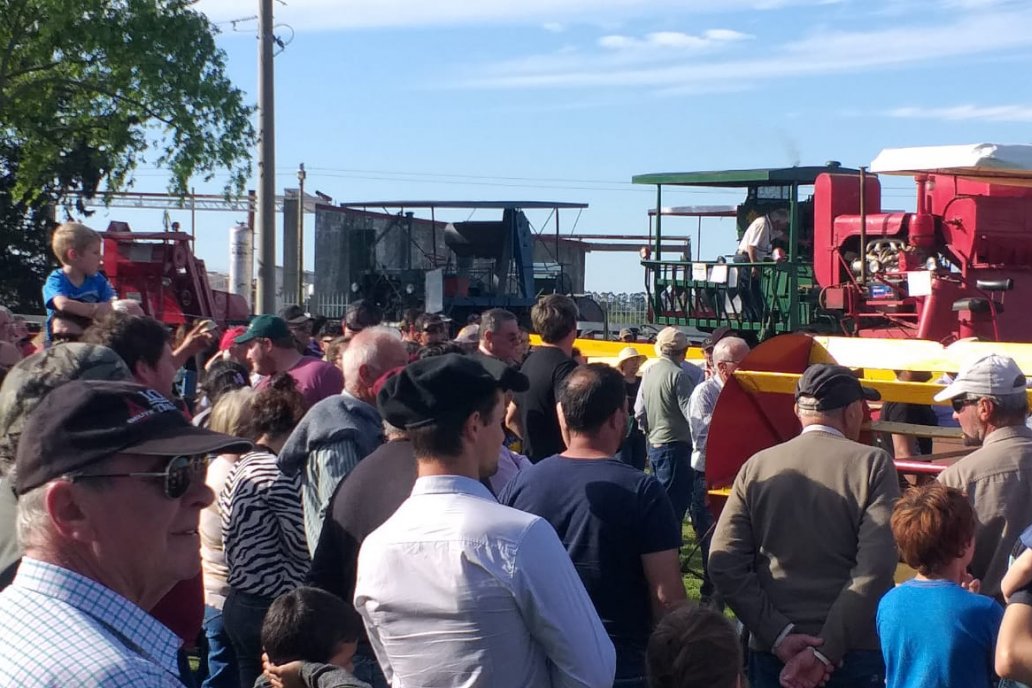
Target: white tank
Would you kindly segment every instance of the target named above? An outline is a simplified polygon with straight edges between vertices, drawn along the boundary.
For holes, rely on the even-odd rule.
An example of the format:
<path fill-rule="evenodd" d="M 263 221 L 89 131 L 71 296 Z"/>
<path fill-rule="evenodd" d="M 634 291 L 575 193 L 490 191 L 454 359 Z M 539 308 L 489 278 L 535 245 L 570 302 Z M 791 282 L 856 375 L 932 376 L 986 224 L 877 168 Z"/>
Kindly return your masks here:
<path fill-rule="evenodd" d="M 240 222 L 230 229 L 230 250 L 229 289 L 231 293 L 243 296 L 247 303 L 251 308 L 253 281 L 253 232 L 247 224 Z"/>

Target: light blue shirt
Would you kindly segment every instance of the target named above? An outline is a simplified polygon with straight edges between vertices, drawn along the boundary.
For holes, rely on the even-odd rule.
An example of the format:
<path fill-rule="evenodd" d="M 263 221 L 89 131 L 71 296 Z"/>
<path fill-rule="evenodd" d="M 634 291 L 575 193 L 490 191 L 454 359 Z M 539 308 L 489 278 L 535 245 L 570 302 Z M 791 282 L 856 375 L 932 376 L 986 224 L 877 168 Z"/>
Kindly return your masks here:
<path fill-rule="evenodd" d="M 105 688 L 182 688 L 178 676 L 177 651 L 181 641 L 174 633 L 138 606 L 101 584 L 67 569 L 25 557 L 12 584 L 0 594 L 0 687 L 75 686 Z"/>
<path fill-rule="evenodd" d="M 694 388 L 689 403 L 689 415 L 688 419 L 691 431 L 693 451 L 691 457 L 691 465 L 694 470 L 700 472 L 705 472 L 706 458 L 706 444 L 713 413 L 723 386 L 720 376 L 715 374 Z"/>
<path fill-rule="evenodd" d="M 547 520 L 498 504 L 485 487 L 473 479 L 457 476 L 419 477 L 410 496 L 386 522 L 365 539 L 359 554 L 355 604 L 364 621 L 372 645 L 391 688 L 433 685 L 442 688 L 611 688 L 615 674 L 615 650 L 562 543 Z"/>

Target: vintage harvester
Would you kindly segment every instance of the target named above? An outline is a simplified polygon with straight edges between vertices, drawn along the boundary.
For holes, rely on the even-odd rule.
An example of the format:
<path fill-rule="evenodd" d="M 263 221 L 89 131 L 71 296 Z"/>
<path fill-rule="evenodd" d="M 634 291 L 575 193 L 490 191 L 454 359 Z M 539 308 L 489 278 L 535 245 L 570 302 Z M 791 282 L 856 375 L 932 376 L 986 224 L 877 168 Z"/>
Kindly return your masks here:
<path fill-rule="evenodd" d="M 869 171 L 846 169 L 838 165 L 710 172 L 635 175 L 633 182 L 657 186 L 657 208 L 661 208 L 664 186 L 743 188 L 747 196 L 736 212 L 739 239 L 753 219 L 783 208 L 791 218 L 781 260 L 757 263 L 733 263 L 725 255 L 709 261 L 664 258 L 660 253 L 664 214 L 656 213 L 653 251 L 644 260 L 654 322 L 663 325 L 690 326 L 706 331 L 727 324 L 760 340 L 783 332 L 804 332 L 887 338 L 917 338 L 943 342 L 970 337 L 1007 341 L 1032 341 L 1032 322 L 1019 306 L 1032 298 L 1032 145 L 974 145 L 887 149 L 874 160 Z M 916 181 L 917 197 L 915 212 L 883 210 L 879 174 L 912 176 Z M 743 315 L 738 288 L 738 270 L 759 267 L 763 302 L 757 314 Z"/>
<path fill-rule="evenodd" d="M 210 319 L 221 325 L 246 322 L 250 310 L 243 296 L 212 289 L 209 284 L 204 261 L 196 258 L 192 250 L 192 237 L 175 226 L 165 232 L 133 232 L 126 222 L 112 222 L 102 234 L 105 273 L 121 297 L 139 301 L 147 314 L 169 325 L 187 324 L 199 319 Z"/>

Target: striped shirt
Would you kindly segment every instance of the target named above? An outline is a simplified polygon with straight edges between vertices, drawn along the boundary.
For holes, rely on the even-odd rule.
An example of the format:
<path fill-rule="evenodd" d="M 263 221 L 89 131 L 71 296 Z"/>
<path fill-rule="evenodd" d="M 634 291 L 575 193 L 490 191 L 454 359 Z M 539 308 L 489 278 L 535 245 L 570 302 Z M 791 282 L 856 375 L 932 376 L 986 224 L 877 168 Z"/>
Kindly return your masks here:
<path fill-rule="evenodd" d="M 97 582 L 67 569 L 25 557 L 11 586 L 0 594 L 0 686 L 96 686 L 106 688 L 183 688 L 178 677 L 177 652 L 181 640 L 174 633 L 132 602 Z"/>
<path fill-rule="evenodd" d="M 219 498 L 219 510 L 222 521 L 224 550 L 229 570 L 228 583 L 233 590 L 264 597 L 273 598 L 302 584 L 310 564 L 305 535 L 301 496 L 300 475 L 286 476 L 277 469 L 275 455 L 266 451 L 257 451 L 242 456 L 230 472 Z"/>

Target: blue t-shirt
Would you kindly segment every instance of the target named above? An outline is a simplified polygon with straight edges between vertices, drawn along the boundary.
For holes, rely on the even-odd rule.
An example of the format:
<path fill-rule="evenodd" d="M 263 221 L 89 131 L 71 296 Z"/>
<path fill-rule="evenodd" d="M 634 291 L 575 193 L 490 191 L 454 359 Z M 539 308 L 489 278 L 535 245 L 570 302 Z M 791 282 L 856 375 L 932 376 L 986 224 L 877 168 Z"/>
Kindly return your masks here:
<path fill-rule="evenodd" d="M 51 323 L 55 309 L 53 300 L 56 296 L 60 296 L 85 303 L 105 303 L 117 298 L 117 294 L 105 276 L 99 272 L 86 277 L 81 286 L 75 286 L 68 278 L 63 269 L 57 268 L 49 275 L 43 286 L 43 296 L 44 304 L 47 310 L 47 340 L 51 329 Z"/>
<path fill-rule="evenodd" d="M 953 582 L 944 580 L 922 581 L 912 579 L 888 592 L 879 603 L 877 614 L 877 627 L 886 666 L 886 688 L 948 688 L 955 685 L 970 688 L 988 688 L 992 685 L 995 645 L 1003 613 L 1002 607 L 991 598 L 969 592 Z"/>
<path fill-rule="evenodd" d="M 641 555 L 680 548 L 681 530 L 666 492 L 655 478 L 616 459 L 573 459 L 553 456 L 517 473 L 498 497 L 501 503 L 541 517 L 550 522 L 566 548 L 616 650 L 617 658 L 616 678 L 644 677 L 644 655 L 652 625 L 649 590 L 641 560 Z"/>

